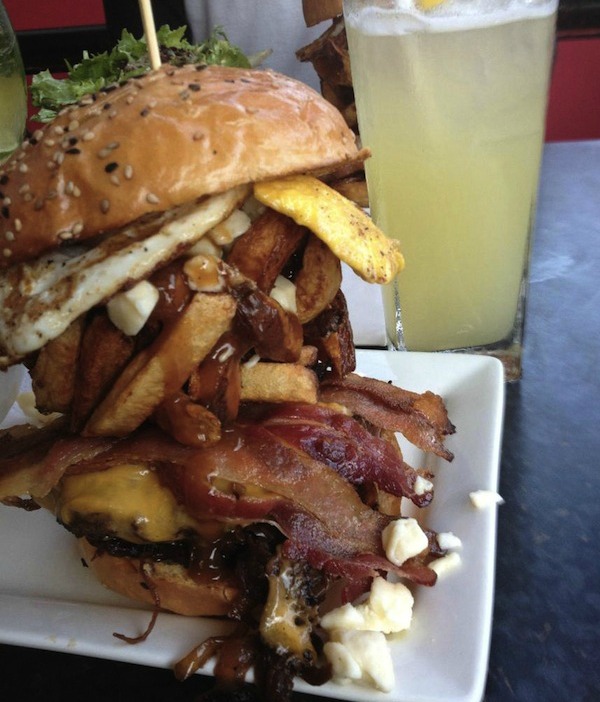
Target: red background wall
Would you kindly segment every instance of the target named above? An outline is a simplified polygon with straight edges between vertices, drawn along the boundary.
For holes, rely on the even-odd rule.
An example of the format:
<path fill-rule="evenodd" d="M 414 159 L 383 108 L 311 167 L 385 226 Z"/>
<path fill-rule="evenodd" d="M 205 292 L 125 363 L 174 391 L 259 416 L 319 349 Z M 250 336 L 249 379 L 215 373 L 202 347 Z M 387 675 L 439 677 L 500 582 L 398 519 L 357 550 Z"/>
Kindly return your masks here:
<path fill-rule="evenodd" d="M 600 37 L 589 38 L 562 39 L 558 41 L 549 100 L 547 127 L 547 141 L 587 139 L 600 139 Z M 3 0 L 15 29 L 20 30 L 101 24 L 105 22 L 102 0 L 26 0 Z"/>

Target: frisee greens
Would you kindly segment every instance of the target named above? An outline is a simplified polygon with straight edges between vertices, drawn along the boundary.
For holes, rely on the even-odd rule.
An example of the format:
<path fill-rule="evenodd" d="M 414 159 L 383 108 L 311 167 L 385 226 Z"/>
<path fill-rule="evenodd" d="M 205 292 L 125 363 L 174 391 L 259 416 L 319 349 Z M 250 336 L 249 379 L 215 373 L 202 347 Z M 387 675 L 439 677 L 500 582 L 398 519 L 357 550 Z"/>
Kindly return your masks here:
<path fill-rule="evenodd" d="M 127 30 L 123 30 L 120 40 L 112 50 L 94 55 L 84 52 L 81 62 L 73 66 L 66 62 L 67 76 L 61 79 L 53 77 L 48 69 L 33 76 L 30 90 L 32 103 L 40 111 L 32 118 L 42 122 L 51 121 L 63 107 L 76 103 L 86 95 L 108 86 L 148 72 L 150 65 L 145 38 L 137 39 Z M 218 26 L 206 41 L 200 44 L 192 44 L 185 37 L 186 26 L 171 30 L 167 24 L 156 31 L 162 62 L 180 66 L 188 63 L 242 67 L 250 67 L 251 61 L 240 49 L 229 42 L 222 28 Z"/>

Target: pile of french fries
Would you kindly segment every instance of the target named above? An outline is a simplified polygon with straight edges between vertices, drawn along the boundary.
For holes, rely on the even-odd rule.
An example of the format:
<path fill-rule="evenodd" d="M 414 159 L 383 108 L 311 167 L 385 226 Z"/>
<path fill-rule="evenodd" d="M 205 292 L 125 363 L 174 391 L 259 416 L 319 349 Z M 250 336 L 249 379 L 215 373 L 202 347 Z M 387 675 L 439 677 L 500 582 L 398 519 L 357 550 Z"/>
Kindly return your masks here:
<path fill-rule="evenodd" d="M 324 366 L 341 378 L 355 367 L 354 345 L 346 304 L 340 288 L 342 277 L 340 259 L 333 253 L 331 245 L 286 214 L 267 207 L 252 222 L 248 229 L 218 256 L 209 253 L 189 254 L 167 264 L 172 275 L 181 277 L 189 294 L 178 313 L 160 324 L 151 316 L 138 335 L 128 336 L 111 323 L 105 306 L 97 306 L 71 323 L 64 332 L 41 348 L 30 370 L 38 411 L 67 414 L 71 431 L 87 436 L 126 436 L 150 420 L 184 444 L 195 446 L 210 445 L 219 441 L 223 425 L 236 419 L 241 403 L 318 402 L 319 384 L 315 368 Z M 272 293 L 279 277 L 292 278 L 296 294 L 292 311 L 279 303 Z M 197 271 L 213 270 L 219 283 L 204 291 Z M 349 256 L 355 248 L 350 240 Z"/>

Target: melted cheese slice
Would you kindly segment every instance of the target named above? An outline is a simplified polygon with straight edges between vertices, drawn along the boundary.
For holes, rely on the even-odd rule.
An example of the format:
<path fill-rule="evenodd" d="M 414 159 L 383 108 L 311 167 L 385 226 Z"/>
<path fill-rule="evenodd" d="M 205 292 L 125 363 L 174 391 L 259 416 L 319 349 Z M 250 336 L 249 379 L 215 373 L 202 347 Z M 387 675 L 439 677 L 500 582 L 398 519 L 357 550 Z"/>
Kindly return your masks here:
<path fill-rule="evenodd" d="M 197 532 L 201 530 L 197 522 L 191 518 L 177 502 L 171 491 L 161 485 L 157 473 L 150 467 L 138 464 L 124 464 L 106 470 L 63 477 L 60 492 L 55 496 L 54 511 L 58 519 L 67 526 L 74 525 L 80 520 L 97 522 L 106 526 L 107 530 L 119 537 L 135 543 L 169 541 L 180 538 L 184 532 L 190 529 Z"/>

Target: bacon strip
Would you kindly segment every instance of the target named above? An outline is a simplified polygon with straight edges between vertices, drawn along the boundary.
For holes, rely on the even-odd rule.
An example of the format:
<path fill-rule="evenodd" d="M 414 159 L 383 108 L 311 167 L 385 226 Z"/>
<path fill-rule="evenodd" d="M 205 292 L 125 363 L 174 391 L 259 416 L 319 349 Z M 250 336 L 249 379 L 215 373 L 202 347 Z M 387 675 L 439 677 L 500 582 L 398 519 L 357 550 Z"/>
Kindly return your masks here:
<path fill-rule="evenodd" d="M 374 483 L 381 489 L 396 496 L 404 496 L 420 507 L 427 506 L 433 498 L 433 491 L 415 493 L 415 483 L 419 474 L 404 461 L 399 447 L 392 446 L 388 441 L 374 436 L 356 420 L 324 405 L 295 404 L 285 403 L 272 410 L 266 418 L 262 418 L 261 424 L 271 433 L 317 460 L 326 464 L 355 485 Z"/>
<path fill-rule="evenodd" d="M 429 391 L 421 394 L 408 391 L 382 381 L 349 373 L 344 379 L 327 379 L 321 385 L 320 399 L 325 402 L 339 403 L 376 426 L 385 429 L 402 433 L 409 441 L 422 450 L 433 453 L 449 461 L 453 460 L 453 454 L 444 445 L 444 437 L 454 433 L 455 428 L 449 420 L 445 406 L 441 397 Z"/>

